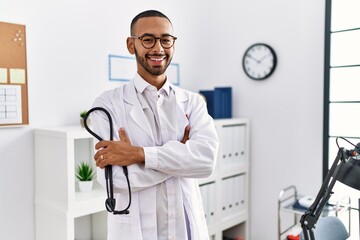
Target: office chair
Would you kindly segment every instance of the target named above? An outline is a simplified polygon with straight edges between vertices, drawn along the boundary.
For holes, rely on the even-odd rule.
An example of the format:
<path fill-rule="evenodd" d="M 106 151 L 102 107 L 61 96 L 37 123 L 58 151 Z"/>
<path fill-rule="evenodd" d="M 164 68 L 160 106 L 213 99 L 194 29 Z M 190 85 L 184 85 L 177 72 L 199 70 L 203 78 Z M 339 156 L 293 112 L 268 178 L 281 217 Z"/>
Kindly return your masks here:
<path fill-rule="evenodd" d="M 348 239 L 349 235 L 343 223 L 336 217 L 332 216 L 328 216 L 326 217 L 320 217 L 316 225 L 316 227 L 314 231 L 315 239 L 318 240 L 344 240 Z M 301 233 L 300 240 L 304 240 L 305 239 L 303 235 L 303 233 Z"/>

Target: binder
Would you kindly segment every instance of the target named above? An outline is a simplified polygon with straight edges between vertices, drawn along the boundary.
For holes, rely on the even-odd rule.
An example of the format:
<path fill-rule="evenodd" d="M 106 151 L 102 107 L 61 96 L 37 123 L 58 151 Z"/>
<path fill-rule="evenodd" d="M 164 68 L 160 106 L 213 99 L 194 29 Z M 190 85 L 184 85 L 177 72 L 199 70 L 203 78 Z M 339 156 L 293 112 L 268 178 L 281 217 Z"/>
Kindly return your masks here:
<path fill-rule="evenodd" d="M 231 138 L 232 133 L 231 131 L 231 127 L 225 126 L 223 126 L 222 130 L 223 134 L 223 137 L 222 141 L 223 145 L 223 158 L 222 167 L 223 165 L 225 169 L 228 168 L 231 162 L 232 155 L 231 152 L 232 139 Z"/>
<path fill-rule="evenodd" d="M 205 217 L 207 224 L 209 224 L 209 216 L 208 211 L 209 213 L 208 194 L 208 186 L 206 183 L 205 185 L 201 185 L 200 187 L 200 191 L 202 198 L 204 211 Z"/>
<path fill-rule="evenodd" d="M 228 203 L 229 211 L 229 216 L 232 216 L 237 214 L 236 208 L 235 205 L 236 200 L 235 199 L 235 194 L 237 190 L 236 187 L 235 179 L 236 181 L 236 176 L 233 177 L 231 177 L 228 179 L 229 183 L 229 199 Z"/>
<path fill-rule="evenodd" d="M 246 194 L 245 190 L 246 192 L 245 185 L 245 176 L 243 173 L 241 176 L 240 174 L 238 181 L 240 193 L 240 211 L 242 211 L 246 209 Z"/>
<path fill-rule="evenodd" d="M 234 198 L 235 210 L 237 213 L 241 211 L 241 197 L 243 189 L 241 186 L 241 176 L 243 175 L 239 175 L 235 177 L 234 178 L 234 186 L 235 184 L 234 191 Z"/>
<path fill-rule="evenodd" d="M 225 130 L 224 126 L 220 126 L 218 130 L 217 129 L 218 133 L 219 141 L 220 142 L 218 154 L 219 161 L 221 168 L 225 167 L 226 166 L 227 154 L 227 149 L 228 143 L 226 135 L 226 128 Z"/>
<path fill-rule="evenodd" d="M 215 101 L 215 114 L 216 118 L 231 118 L 232 116 L 232 88 L 230 87 L 215 87 L 214 93 L 215 95 L 214 99 Z"/>
<path fill-rule="evenodd" d="M 221 214 L 222 218 L 226 218 L 227 216 L 227 206 L 228 198 L 227 183 L 227 179 L 223 179 L 221 184 L 222 186 L 222 193 L 221 197 L 222 195 L 221 206 Z"/>
<path fill-rule="evenodd" d="M 232 185 L 232 181 L 231 183 L 232 178 L 231 177 L 229 178 L 223 179 L 222 183 L 224 192 L 223 191 L 222 200 L 222 217 L 225 218 L 229 217 L 232 213 L 233 209 L 232 204 L 233 197 L 232 196 L 233 192 Z"/>
<path fill-rule="evenodd" d="M 221 163 L 222 168 L 227 168 L 232 167 L 235 165 L 243 164 L 245 161 L 245 153 L 246 147 L 245 143 L 246 137 L 246 125 L 223 125 L 219 131 L 219 137 L 221 145 L 219 149 L 219 155 Z"/>
<path fill-rule="evenodd" d="M 214 91 L 212 90 L 201 90 L 198 92 L 204 96 L 206 100 L 206 104 L 208 112 L 208 113 L 211 117 L 215 118 L 214 115 L 215 110 L 214 99 Z"/>
<path fill-rule="evenodd" d="M 245 162 L 245 153 L 246 147 L 245 143 L 246 135 L 246 127 L 243 125 L 237 125 L 233 127 L 233 132 L 234 136 L 232 148 L 233 154 L 234 156 L 233 160 L 233 164 L 237 164 L 235 165 L 241 164 Z"/>
<path fill-rule="evenodd" d="M 211 225 L 215 223 L 216 217 L 216 194 L 215 183 L 211 183 L 207 185 L 208 195 L 208 220 L 209 218 L 208 224 Z"/>
<path fill-rule="evenodd" d="M 239 127 L 238 132 L 238 146 L 240 153 L 239 157 L 239 161 L 240 163 L 244 163 L 246 160 L 246 127 L 243 125 Z"/>
<path fill-rule="evenodd" d="M 207 108 L 209 115 L 213 117 L 214 119 L 231 118 L 232 116 L 232 88 L 230 87 L 215 87 L 215 89 L 213 90 L 200 90 L 199 93 L 201 94 L 205 97 L 207 104 Z"/>

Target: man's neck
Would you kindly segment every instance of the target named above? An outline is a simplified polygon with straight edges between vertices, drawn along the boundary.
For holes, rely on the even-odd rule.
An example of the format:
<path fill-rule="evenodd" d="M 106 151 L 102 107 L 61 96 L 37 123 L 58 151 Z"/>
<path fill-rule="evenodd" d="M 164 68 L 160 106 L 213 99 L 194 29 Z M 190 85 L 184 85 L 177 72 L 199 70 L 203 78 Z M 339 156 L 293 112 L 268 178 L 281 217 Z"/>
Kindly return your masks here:
<path fill-rule="evenodd" d="M 139 73 L 140 76 L 147 82 L 151 85 L 156 87 L 159 90 L 164 84 L 166 80 L 166 75 L 164 74 L 157 76 L 153 75 L 149 75 L 143 76 Z"/>

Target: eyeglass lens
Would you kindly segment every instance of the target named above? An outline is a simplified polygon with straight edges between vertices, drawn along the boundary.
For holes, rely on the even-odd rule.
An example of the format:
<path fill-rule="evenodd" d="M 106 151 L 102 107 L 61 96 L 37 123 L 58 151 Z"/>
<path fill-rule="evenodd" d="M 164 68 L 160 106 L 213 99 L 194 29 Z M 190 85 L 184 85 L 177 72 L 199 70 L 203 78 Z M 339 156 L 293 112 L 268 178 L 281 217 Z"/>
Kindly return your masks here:
<path fill-rule="evenodd" d="M 153 36 L 149 35 L 150 36 L 144 36 L 140 38 L 141 42 L 144 47 L 149 49 L 150 48 L 154 47 L 156 43 L 156 40 L 159 39 L 162 47 L 167 49 L 172 47 L 175 41 L 175 38 L 172 36 L 163 36 L 159 38 L 157 38 Z"/>

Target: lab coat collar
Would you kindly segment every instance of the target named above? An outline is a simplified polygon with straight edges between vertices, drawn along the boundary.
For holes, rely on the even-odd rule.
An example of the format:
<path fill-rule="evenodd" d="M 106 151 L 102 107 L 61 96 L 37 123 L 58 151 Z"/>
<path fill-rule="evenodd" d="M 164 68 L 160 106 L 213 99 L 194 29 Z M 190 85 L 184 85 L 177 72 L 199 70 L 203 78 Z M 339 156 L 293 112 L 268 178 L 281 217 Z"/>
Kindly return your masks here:
<path fill-rule="evenodd" d="M 136 74 L 133 80 L 131 80 L 126 86 L 125 84 L 124 95 L 124 100 L 128 103 L 134 105 L 139 102 L 138 101 L 136 94 L 136 88 L 138 92 L 142 89 L 141 93 L 149 84 L 146 81 L 142 79 L 140 75 Z M 168 81 L 167 80 L 166 85 L 168 85 L 168 90 L 169 92 L 171 88 L 175 93 L 176 98 L 178 104 L 181 103 L 188 101 L 188 95 L 187 95 L 185 90 L 175 85 Z M 138 80 L 143 80 L 143 82 L 142 83 Z"/>
<path fill-rule="evenodd" d="M 142 93 L 143 93 L 144 90 L 149 86 L 151 85 L 143 79 L 137 72 L 136 74 L 133 81 L 134 81 L 134 85 L 137 91 L 137 92 Z"/>
<path fill-rule="evenodd" d="M 164 84 L 161 88 L 162 89 L 156 90 L 155 85 L 154 87 L 145 80 L 137 73 L 136 74 L 134 78 L 134 85 L 137 91 L 137 92 L 142 93 L 148 88 L 154 88 L 154 92 L 155 90 L 159 93 L 163 93 L 165 92 L 169 97 L 171 87 L 168 80 L 166 80 Z"/>

